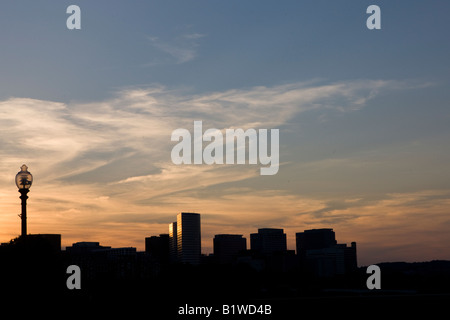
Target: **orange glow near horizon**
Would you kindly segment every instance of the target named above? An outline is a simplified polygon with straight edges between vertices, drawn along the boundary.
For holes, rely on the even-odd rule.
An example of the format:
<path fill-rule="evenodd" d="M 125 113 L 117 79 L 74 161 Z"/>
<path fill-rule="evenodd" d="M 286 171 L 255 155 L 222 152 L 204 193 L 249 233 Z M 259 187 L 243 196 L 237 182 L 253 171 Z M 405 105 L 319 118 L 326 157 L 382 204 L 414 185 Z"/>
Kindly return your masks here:
<path fill-rule="evenodd" d="M 328 136 L 316 138 L 318 130 L 364 109 L 365 104 L 383 90 L 418 88 L 407 82 L 360 80 L 328 84 L 294 83 L 270 87 L 257 87 L 194 95 L 163 88 L 132 89 L 118 92 L 113 99 L 97 102 L 67 104 L 28 98 L 11 98 L 0 102 L 0 117 L 4 122 L 2 129 L 2 160 L 0 164 L 0 242 L 6 242 L 18 235 L 20 230 L 20 199 L 13 179 L 24 162 L 35 177 L 28 201 L 28 233 L 61 233 L 63 247 L 79 241 L 96 241 L 112 247 L 131 246 L 143 251 L 145 237 L 168 232 L 168 224 L 174 221 L 180 211 L 201 213 L 203 253 L 211 253 L 213 236 L 220 233 L 243 234 L 249 248 L 249 235 L 264 227 L 283 228 L 287 236 L 289 249 L 295 250 L 295 233 L 314 228 L 334 228 L 338 243 L 357 242 L 359 265 L 390 261 L 422 261 L 436 259 L 449 259 L 450 189 L 444 172 L 448 172 L 448 150 L 440 146 L 449 144 L 446 134 L 436 134 L 406 142 L 402 141 L 362 146 L 344 136 L 337 145 L 343 149 L 335 152 L 336 144 Z M 260 176 L 260 165 L 174 165 L 171 161 L 171 132 L 178 128 L 192 129 L 193 119 L 200 114 L 206 128 L 280 128 L 280 168 L 275 176 Z M 306 119 L 300 127 L 290 121 L 306 115 Z M 307 126 L 312 112 L 314 116 L 314 126 Z M 341 132 L 341 125 L 335 125 L 337 132 Z M 27 122 L 30 118 L 34 119 L 32 127 Z"/>
<path fill-rule="evenodd" d="M 62 235 L 62 246 L 66 247 L 77 241 L 97 241 L 104 245 L 116 247 L 135 247 L 139 250 L 144 250 L 144 238 L 168 232 L 168 224 L 176 219 L 176 213 L 183 211 L 191 211 L 201 213 L 202 229 L 202 253 L 212 253 L 212 240 L 215 234 L 225 233 L 242 234 L 247 238 L 247 247 L 250 247 L 249 234 L 256 232 L 258 228 L 266 227 L 283 228 L 287 235 L 288 249 L 295 250 L 295 233 L 314 228 L 331 228 L 335 230 L 338 243 L 357 242 L 359 266 L 386 261 L 423 261 L 450 258 L 444 239 L 450 240 L 447 230 L 448 221 L 446 213 L 450 200 L 445 197 L 448 193 L 430 191 L 418 193 L 390 195 L 389 199 L 379 201 L 366 206 L 349 207 L 318 214 L 325 206 L 325 202 L 318 199 L 303 199 L 297 196 L 280 194 L 270 196 L 274 191 L 262 192 L 258 195 L 239 192 L 221 198 L 199 199 L 189 196 L 168 198 L 158 205 L 136 205 L 129 202 L 127 197 L 100 196 L 85 191 L 79 192 L 77 187 L 73 186 L 64 191 L 60 188 L 44 189 L 37 182 L 29 192 L 28 207 L 28 229 L 30 234 L 45 233 L 57 233 Z M 20 219 L 17 215 L 20 211 L 19 193 L 12 186 L 9 191 L 4 190 L 1 194 L 3 200 L 0 206 L 1 242 L 7 242 L 20 234 Z M 349 198 L 348 203 L 357 201 Z M 442 200 L 436 201 L 437 194 Z M 430 196 L 433 200 L 427 201 Z M 192 208 L 196 210 L 183 210 Z"/>

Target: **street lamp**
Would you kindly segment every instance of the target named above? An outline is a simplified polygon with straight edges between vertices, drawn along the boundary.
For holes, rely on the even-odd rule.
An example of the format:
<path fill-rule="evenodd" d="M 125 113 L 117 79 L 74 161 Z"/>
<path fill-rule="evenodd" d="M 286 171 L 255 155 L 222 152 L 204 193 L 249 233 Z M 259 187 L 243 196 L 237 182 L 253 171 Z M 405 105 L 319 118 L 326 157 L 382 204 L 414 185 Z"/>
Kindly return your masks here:
<path fill-rule="evenodd" d="M 21 201 L 21 214 L 20 216 L 22 224 L 21 225 L 22 236 L 26 236 L 27 232 L 27 227 L 26 218 L 27 220 L 26 211 L 26 201 L 28 198 L 27 194 L 30 188 L 33 181 L 33 177 L 29 171 L 28 173 L 28 168 L 25 164 L 21 166 L 21 171 L 18 172 L 15 178 L 15 181 L 21 195 L 20 197 Z"/>

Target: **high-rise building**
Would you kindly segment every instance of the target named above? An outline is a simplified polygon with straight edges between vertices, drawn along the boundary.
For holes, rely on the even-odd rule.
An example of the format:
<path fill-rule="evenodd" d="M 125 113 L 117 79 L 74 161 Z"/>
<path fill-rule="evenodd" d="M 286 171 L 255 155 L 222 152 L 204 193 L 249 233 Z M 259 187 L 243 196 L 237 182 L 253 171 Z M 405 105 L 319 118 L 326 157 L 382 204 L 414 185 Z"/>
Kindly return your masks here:
<path fill-rule="evenodd" d="M 328 248 L 336 245 L 335 232 L 330 228 L 324 228 L 320 229 L 316 229 L 306 230 L 304 232 L 296 233 L 296 244 L 297 254 L 301 255 L 305 250 L 319 249 Z"/>
<path fill-rule="evenodd" d="M 196 213 L 192 213 L 182 212 L 177 215 L 177 260 L 182 263 L 199 264 L 201 255 L 201 235 L 200 214 Z"/>
<path fill-rule="evenodd" d="M 160 234 L 160 236 L 153 236 L 145 238 L 145 252 L 150 255 L 152 259 L 156 260 L 160 262 L 169 262 L 170 247 L 169 242 L 170 244 L 170 239 L 169 234 Z"/>
<path fill-rule="evenodd" d="M 296 245 L 297 253 L 301 260 L 301 264 L 307 269 L 319 276 L 332 276 L 338 274 L 343 274 L 351 272 L 357 269 L 356 248 L 356 242 L 352 242 L 350 248 L 345 244 L 338 244 L 335 238 L 335 232 L 329 228 L 317 229 L 305 230 L 304 232 L 296 233 Z"/>
<path fill-rule="evenodd" d="M 346 246 L 344 251 L 345 257 L 345 267 L 347 271 L 352 271 L 357 270 L 357 253 L 356 242 L 351 242 L 351 246 L 349 247 Z"/>
<path fill-rule="evenodd" d="M 270 228 L 263 228 L 259 229 L 257 233 L 250 234 L 250 245 L 252 251 L 260 253 L 264 255 L 270 255 L 276 253 L 282 252 L 286 252 L 287 248 L 287 244 L 286 235 L 282 229 Z"/>
<path fill-rule="evenodd" d="M 213 243 L 214 256 L 218 263 L 230 263 L 237 257 L 239 253 L 246 250 L 246 238 L 243 237 L 243 235 L 229 234 L 220 234 L 214 236 Z"/>
<path fill-rule="evenodd" d="M 177 222 L 173 222 L 169 224 L 169 253 L 170 261 L 172 262 L 176 262 L 178 261 L 177 244 Z"/>

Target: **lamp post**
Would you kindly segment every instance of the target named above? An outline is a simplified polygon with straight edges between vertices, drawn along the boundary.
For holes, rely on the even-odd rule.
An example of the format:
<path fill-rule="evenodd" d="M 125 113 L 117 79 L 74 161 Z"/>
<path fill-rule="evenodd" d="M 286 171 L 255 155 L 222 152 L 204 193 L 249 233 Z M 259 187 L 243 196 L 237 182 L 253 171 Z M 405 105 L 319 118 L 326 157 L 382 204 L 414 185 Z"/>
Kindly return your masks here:
<path fill-rule="evenodd" d="M 33 179 L 33 177 L 29 171 L 28 173 L 28 168 L 25 164 L 21 166 L 21 171 L 18 172 L 15 178 L 15 181 L 21 195 L 20 197 L 21 201 L 21 216 L 20 214 L 21 222 L 21 234 L 24 238 L 27 234 L 27 224 L 26 219 L 27 221 L 26 206 L 26 201 L 28 198 L 27 194 L 31 186 Z"/>

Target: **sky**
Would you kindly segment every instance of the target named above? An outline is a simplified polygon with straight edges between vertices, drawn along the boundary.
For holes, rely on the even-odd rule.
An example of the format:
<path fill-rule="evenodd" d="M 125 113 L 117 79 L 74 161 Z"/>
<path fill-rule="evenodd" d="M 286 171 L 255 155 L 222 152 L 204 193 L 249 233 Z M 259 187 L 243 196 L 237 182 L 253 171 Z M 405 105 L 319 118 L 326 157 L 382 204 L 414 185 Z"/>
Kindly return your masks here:
<path fill-rule="evenodd" d="M 79 241 L 96 241 L 112 247 L 131 246 L 144 251 L 144 237 L 166 233 L 179 212 L 201 212 L 203 253 L 211 253 L 213 235 L 224 233 L 242 234 L 247 238 L 259 228 L 272 227 L 285 229 L 289 249 L 295 249 L 295 233 L 314 228 L 334 228 L 338 243 L 357 242 L 359 266 L 388 261 L 424 261 L 450 258 L 450 55 L 449 26 L 450 4 L 446 1 L 366 1 L 362 0 L 318 1 L 214 1 L 43 1 L 2 2 L 0 21 L 0 242 L 7 242 L 20 234 L 20 199 L 13 179 L 24 162 L 35 178 L 28 198 L 28 233 L 61 233 L 63 247 Z M 173 164 L 171 133 L 179 127 L 193 132 L 194 121 L 202 121 L 204 130 L 210 128 L 279 129 L 279 172 L 274 175 L 260 175 L 260 165 Z M 68 30 L 66 7 L 74 4 L 81 8 L 81 30 Z M 381 30 L 367 29 L 367 6 L 374 4 L 381 8 Z"/>

